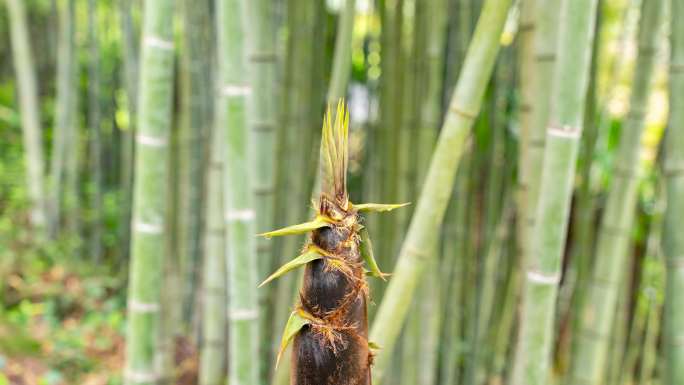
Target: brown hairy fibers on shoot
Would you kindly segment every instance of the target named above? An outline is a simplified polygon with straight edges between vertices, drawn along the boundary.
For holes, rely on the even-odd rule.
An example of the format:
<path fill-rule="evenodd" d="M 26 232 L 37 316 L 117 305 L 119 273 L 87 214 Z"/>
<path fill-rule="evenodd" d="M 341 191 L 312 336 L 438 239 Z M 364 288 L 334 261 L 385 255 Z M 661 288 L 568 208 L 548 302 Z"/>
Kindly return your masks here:
<path fill-rule="evenodd" d="M 283 334 L 278 360 L 286 346 L 293 340 L 291 385 L 371 385 L 372 344 L 368 340 L 367 304 L 369 293 L 365 275 L 385 278 L 375 262 L 367 232 L 360 222 L 359 211 L 387 211 L 404 205 L 370 204 L 353 205 L 349 200 L 346 185 L 346 178 L 348 158 L 348 114 L 343 101 L 339 101 L 334 122 L 329 107 L 324 119 L 320 155 L 321 194 L 316 205 L 317 215 L 312 221 L 263 234 L 268 237 L 294 234 L 311 233 L 309 238 L 300 255 L 284 265 L 264 281 L 262 285 L 300 266 L 305 266 L 304 277 L 300 291 L 300 300 L 288 321 Z"/>

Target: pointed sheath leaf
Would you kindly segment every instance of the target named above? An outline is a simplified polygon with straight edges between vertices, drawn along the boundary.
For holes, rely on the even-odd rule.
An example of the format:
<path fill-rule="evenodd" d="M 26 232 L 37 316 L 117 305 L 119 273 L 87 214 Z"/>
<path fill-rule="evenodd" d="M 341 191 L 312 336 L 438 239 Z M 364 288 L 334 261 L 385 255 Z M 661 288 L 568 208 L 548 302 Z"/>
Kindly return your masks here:
<path fill-rule="evenodd" d="M 379 268 L 373 254 L 372 245 L 367 229 L 364 228 L 360 230 L 361 239 L 360 248 L 360 252 L 369 270 L 368 274 L 374 277 L 379 278 L 386 282 L 386 277 L 390 275 L 382 272 Z"/>
<path fill-rule="evenodd" d="M 303 311 L 298 309 L 292 312 L 288 320 L 284 331 L 281 340 L 281 342 L 276 362 L 276 368 L 277 368 L 283 352 L 284 352 L 290 342 L 294 337 L 304 326 L 313 323 L 310 319 L 305 318 Z"/>
<path fill-rule="evenodd" d="M 374 203 L 354 204 L 353 206 L 357 211 L 362 212 L 382 212 L 389 211 L 406 206 L 410 204 L 410 202 L 399 204 L 380 204 Z"/>
<path fill-rule="evenodd" d="M 368 341 L 368 347 L 372 350 L 380 350 L 381 348 L 378 344 L 372 341 Z"/>
<path fill-rule="evenodd" d="M 295 225 L 264 233 L 258 235 L 264 237 L 269 238 L 277 236 L 292 235 L 301 234 L 320 228 L 325 227 L 331 224 L 324 218 L 318 215 L 313 221 L 307 222 Z"/>
<path fill-rule="evenodd" d="M 288 272 L 306 264 L 312 261 L 323 258 L 322 254 L 320 249 L 314 246 L 310 246 L 305 252 L 292 260 L 283 265 L 258 286 L 261 287 L 271 281 L 283 275 Z"/>

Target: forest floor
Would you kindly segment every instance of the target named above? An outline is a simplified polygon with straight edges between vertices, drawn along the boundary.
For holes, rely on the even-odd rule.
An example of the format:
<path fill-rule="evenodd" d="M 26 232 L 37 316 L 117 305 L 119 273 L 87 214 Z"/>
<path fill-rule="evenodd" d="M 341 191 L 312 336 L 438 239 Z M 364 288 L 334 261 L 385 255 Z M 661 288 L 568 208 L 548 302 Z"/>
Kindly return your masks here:
<path fill-rule="evenodd" d="M 76 272 L 62 265 L 23 267 L 9 272 L 5 270 L 1 276 L 8 277 L 0 282 L 0 295 L 2 299 L 0 310 L 0 385 L 117 385 L 122 383 L 122 369 L 124 364 L 125 302 L 124 290 L 126 282 L 101 273 Z M 197 363 L 197 350 L 188 340 L 178 340 L 176 344 L 176 363 L 178 384 L 191 385 L 196 383 Z M 88 271 L 88 267 L 75 270 Z"/>

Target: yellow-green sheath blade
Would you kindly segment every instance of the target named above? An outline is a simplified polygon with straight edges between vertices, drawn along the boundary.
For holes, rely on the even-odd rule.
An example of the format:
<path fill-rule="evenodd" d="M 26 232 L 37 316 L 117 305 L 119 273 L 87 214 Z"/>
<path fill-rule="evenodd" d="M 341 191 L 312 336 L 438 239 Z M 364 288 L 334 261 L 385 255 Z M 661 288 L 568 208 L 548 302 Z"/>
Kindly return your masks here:
<path fill-rule="evenodd" d="M 283 265 L 259 285 L 260 287 L 277 278 L 287 273 L 312 261 L 319 259 L 323 257 L 317 248 L 313 247 L 309 247 L 306 252 L 298 256 L 292 260 Z"/>
<path fill-rule="evenodd" d="M 366 264 L 369 269 L 369 273 L 371 276 L 379 278 L 386 281 L 385 277 L 391 275 L 382 272 L 379 267 L 374 257 L 374 254 L 372 248 L 372 244 L 368 232 L 366 228 L 362 228 L 360 231 L 361 239 L 360 248 L 360 252 Z"/>
<path fill-rule="evenodd" d="M 281 342 L 276 362 L 276 367 L 278 367 L 279 362 L 283 353 L 291 341 L 298 332 L 306 325 L 311 323 L 312 321 L 306 318 L 301 314 L 300 315 L 300 310 L 294 310 L 291 314 L 288 320 L 284 331 L 281 340 Z"/>
<path fill-rule="evenodd" d="M 317 216 L 313 221 L 307 222 L 287 227 L 269 232 L 263 233 L 258 235 L 268 238 L 274 237 L 276 236 L 293 235 L 306 233 L 313 230 L 331 225 L 324 217 Z"/>
<path fill-rule="evenodd" d="M 357 211 L 362 212 L 382 212 L 389 211 L 406 206 L 410 204 L 410 202 L 405 203 L 397 204 L 382 204 L 374 203 L 354 204 L 353 206 Z"/>
<path fill-rule="evenodd" d="M 378 344 L 372 341 L 368 341 L 368 347 L 372 350 L 380 350 L 381 348 Z"/>

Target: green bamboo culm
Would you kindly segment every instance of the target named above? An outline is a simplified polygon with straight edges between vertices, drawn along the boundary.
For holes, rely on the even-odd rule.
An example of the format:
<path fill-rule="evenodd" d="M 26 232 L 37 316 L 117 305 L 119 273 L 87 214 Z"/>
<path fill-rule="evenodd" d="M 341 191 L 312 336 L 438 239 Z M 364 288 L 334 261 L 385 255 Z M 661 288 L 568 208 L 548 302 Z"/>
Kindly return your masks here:
<path fill-rule="evenodd" d="M 89 250 L 90 258 L 97 263 L 101 262 L 102 255 L 103 223 L 103 200 L 102 139 L 100 89 L 100 51 L 99 42 L 100 34 L 97 24 L 98 8 L 96 0 L 88 0 L 88 33 L 90 61 L 88 71 L 88 120 L 90 143 L 89 147 L 91 167 L 92 193 L 90 206 L 93 218 L 90 225 L 91 231 Z M 71 145 L 78 148 L 76 140 Z M 70 78 L 74 78 L 72 69 Z M 73 195 L 77 195 L 77 192 L 69 192 Z M 73 123 L 71 123 L 73 131 Z"/>
<path fill-rule="evenodd" d="M 639 52 L 637 57 L 629 111 L 622 134 L 614 167 L 613 179 L 600 227 L 594 269 L 580 315 L 577 347 L 572 356 L 570 385 L 586 384 L 595 385 L 602 381 L 607 359 L 610 332 L 614 319 L 618 293 L 628 259 L 631 254 L 629 247 L 637 197 L 637 190 L 641 168 L 641 139 L 644 126 L 644 119 L 656 57 L 655 54 L 662 20 L 664 0 L 649 0 L 642 3 L 638 40 Z"/>
<path fill-rule="evenodd" d="M 393 276 L 378 310 L 371 332 L 371 340 L 376 341 L 382 348 L 375 361 L 374 374 L 374 383 L 381 383 L 384 373 L 388 369 L 394 345 L 406 315 L 416 287 L 425 266 L 433 256 L 427 253 L 426 245 L 434 244 L 452 191 L 457 167 L 473 122 L 480 110 L 482 99 L 500 47 L 500 38 L 510 5 L 510 0 L 487 0 L 484 5 L 464 63 L 460 74 L 460 78 L 452 96 L 442 128 L 408 232 L 399 254 L 399 258 Z"/>
<path fill-rule="evenodd" d="M 164 264 L 166 219 L 165 212 L 168 172 L 168 162 L 172 112 L 174 59 L 173 20 L 174 1 L 150 0 L 145 2 L 140 70 L 138 118 L 136 140 L 133 201 L 131 227 L 132 231 L 130 269 L 127 310 L 128 314 L 126 341 L 125 385 L 154 385 L 161 376 L 155 369 L 155 355 L 159 322 L 161 278 Z"/>
<path fill-rule="evenodd" d="M 247 12 L 250 28 L 246 28 L 247 58 L 250 69 L 250 77 L 253 87 L 253 107 L 250 111 L 248 125 L 256 144 L 255 171 L 252 187 L 256 206 L 256 229 L 260 232 L 273 228 L 275 201 L 275 174 L 277 98 L 273 98 L 276 91 L 276 69 L 277 61 L 276 48 L 275 13 L 269 0 L 243 1 Z M 259 292 L 260 328 L 260 350 L 259 354 L 261 362 L 271 362 L 273 333 L 271 314 L 273 307 L 271 292 L 263 290 Z M 272 243 L 263 239 L 257 239 L 257 260 L 259 276 L 267 273 L 273 263 Z M 267 383 L 270 365 L 261 365 L 261 383 Z"/>
<path fill-rule="evenodd" d="M 517 224 L 519 241 L 519 252 L 521 257 L 528 254 L 527 239 L 527 198 L 529 186 L 528 180 L 530 175 L 528 162 L 532 121 L 532 115 L 534 111 L 534 86 L 537 75 L 535 65 L 534 44 L 535 40 L 536 0 L 521 0 L 520 5 L 520 21 L 518 35 L 518 53 L 520 100 L 519 117 L 520 127 L 519 131 L 518 162 L 519 170 L 517 180 L 517 203 L 518 209 Z"/>
<path fill-rule="evenodd" d="M 589 76 L 589 68 L 594 32 L 594 23 L 597 6 L 597 0 L 563 1 L 560 16 L 559 36 L 557 45 L 565 48 L 558 52 L 559 57 L 550 98 L 550 113 L 548 119 L 542 169 L 537 203 L 528 206 L 536 211 L 534 229 L 528 233 L 530 237 L 530 255 L 524 262 L 525 270 L 519 328 L 517 352 L 513 369 L 513 385 L 539 385 L 548 383 L 552 347 L 555 310 L 563 250 L 568 223 L 577 155 L 582 126 L 584 103 Z"/>
<path fill-rule="evenodd" d="M 31 207 L 30 218 L 32 226 L 40 230 L 45 226 L 47 218 L 47 204 L 45 200 L 44 171 L 44 156 L 42 148 L 41 131 L 41 119 L 35 68 L 28 30 L 25 4 L 24 0 L 6 0 L 9 17 L 11 43 L 19 97 L 19 106 L 21 114 L 22 132 L 25 157 L 25 164 L 28 195 Z"/>
<path fill-rule="evenodd" d="M 218 33 L 217 45 L 219 92 L 215 121 L 216 127 L 224 132 L 224 198 L 227 256 L 229 346 L 228 353 L 228 375 L 230 384 L 259 384 L 259 365 L 258 348 L 259 344 L 258 321 L 259 315 L 257 293 L 256 227 L 252 185 L 254 176 L 253 142 L 248 125 L 248 98 L 251 93 L 246 63 L 244 25 L 246 13 L 244 3 L 239 0 L 217 0 L 216 6 L 217 14 L 216 25 Z"/>
<path fill-rule="evenodd" d="M 52 154 L 50 161 L 49 196 L 47 200 L 48 216 L 47 222 L 49 235 L 54 238 L 58 234 L 61 204 L 61 194 L 63 187 L 63 181 L 66 165 L 67 154 L 77 150 L 69 147 L 72 143 L 68 140 L 73 126 L 73 111 L 75 78 L 74 63 L 74 5 L 73 1 L 61 1 L 58 6 L 58 20 L 57 78 L 56 83 L 57 93 L 56 100 L 55 123 L 53 131 L 52 146 Z"/>
<path fill-rule="evenodd" d="M 684 154 L 682 150 L 684 146 L 684 22 L 684 4 L 680 1 L 672 1 L 671 12 L 671 34 L 670 85 L 670 114 L 665 151 L 664 169 L 666 182 L 667 200 L 667 209 L 665 213 L 663 248 L 667 265 L 667 272 L 665 304 L 665 336 L 663 340 L 665 348 L 664 385 L 674 385 L 684 383 L 684 350 L 682 325 L 684 325 L 684 237 L 681 224 L 684 213 Z"/>
<path fill-rule="evenodd" d="M 545 154 L 547 127 L 552 108 L 554 80 L 558 51 L 559 18 L 562 0 L 535 1 L 533 13 L 536 18 L 534 39 L 532 49 L 534 58 L 533 69 L 533 74 L 529 79 L 532 96 L 533 105 L 529 120 L 529 126 L 527 130 L 527 147 L 523 165 L 525 178 L 524 227 L 522 231 L 522 239 L 523 261 L 531 258 L 533 251 L 533 239 L 536 235 L 535 228 L 537 217 L 537 208 L 539 200 L 543 161 Z"/>
<path fill-rule="evenodd" d="M 206 225 L 203 269 L 202 334 L 200 357 L 199 385 L 222 385 L 224 380 L 225 342 L 226 307 L 225 232 L 223 193 L 223 132 L 214 126 L 211 136 L 210 160 L 208 164 L 205 221 Z"/>
<path fill-rule="evenodd" d="M 195 296 L 202 251 L 202 223 L 204 223 L 203 199 L 206 195 L 205 166 L 209 160 L 207 139 L 211 134 L 212 112 L 213 114 L 212 70 L 213 48 L 211 3 L 207 1 L 184 0 L 179 6 L 184 30 L 181 39 L 184 49 L 181 53 L 179 63 L 180 81 L 179 110 L 178 145 L 179 159 L 178 176 L 179 180 L 178 215 L 178 245 L 179 275 L 182 283 L 179 289 L 183 296 L 182 311 L 184 324 L 193 324 L 193 318 L 196 317 Z"/>

